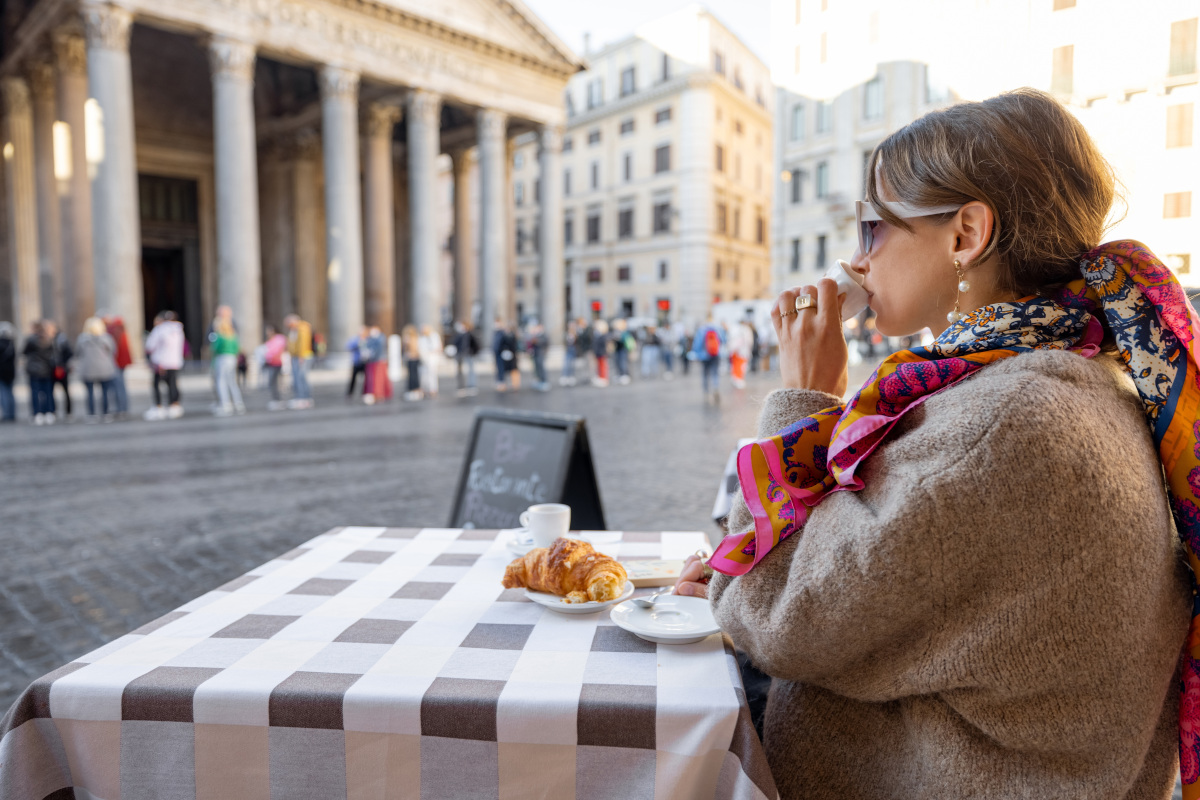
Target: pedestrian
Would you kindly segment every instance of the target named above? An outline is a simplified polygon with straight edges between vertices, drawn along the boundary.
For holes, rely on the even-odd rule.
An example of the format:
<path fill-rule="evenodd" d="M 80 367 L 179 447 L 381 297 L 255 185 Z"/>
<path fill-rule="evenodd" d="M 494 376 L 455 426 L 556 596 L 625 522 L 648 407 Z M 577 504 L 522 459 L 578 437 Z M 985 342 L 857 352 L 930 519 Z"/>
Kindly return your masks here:
<path fill-rule="evenodd" d="M 521 344 L 517 326 L 513 324 L 506 327 L 504 335 L 504 352 L 511 355 L 506 361 L 509 385 L 513 391 L 520 390 L 521 376 L 519 365 L 519 355 L 521 351 Z"/>
<path fill-rule="evenodd" d="M 239 388 L 244 390 L 248 374 L 248 360 L 244 352 L 240 350 L 237 354 L 236 369 L 236 383 Z"/>
<path fill-rule="evenodd" d="M 612 347 L 618 375 L 618 384 L 625 385 L 630 384 L 629 364 L 634 346 L 634 336 L 628 331 L 626 319 L 617 318 L 613 323 Z"/>
<path fill-rule="evenodd" d="M 426 324 L 421 327 L 421 332 L 418 342 L 420 352 L 421 368 L 421 383 L 423 394 L 427 397 L 434 398 L 438 397 L 439 383 L 439 375 L 444 347 L 442 337 L 431 324 Z"/>
<path fill-rule="evenodd" d="M 128 336 L 123 320 L 120 316 L 108 316 L 104 318 L 107 333 L 113 338 L 116 348 L 115 364 L 116 372 L 114 379 L 114 384 L 116 392 L 116 418 L 121 419 L 127 418 L 129 411 L 128 395 L 125 379 L 125 370 L 132 364 L 132 358 L 130 350 Z"/>
<path fill-rule="evenodd" d="M 30 383 L 30 397 L 32 421 L 36 426 L 52 424 L 56 421 L 53 391 L 56 360 L 55 343 L 43 321 L 33 322 L 30 335 L 26 340 L 22 349 L 22 354 L 25 358 L 25 369 Z"/>
<path fill-rule="evenodd" d="M 608 326 L 605 320 L 599 319 L 593 323 L 592 342 L 592 352 L 596 363 L 593 384 L 601 388 L 609 386 L 608 371 L 608 353 L 609 345 Z"/>
<path fill-rule="evenodd" d="M 409 324 L 402 329 L 402 353 L 406 368 L 406 391 L 403 399 L 410 401 L 416 401 L 422 399 L 421 388 L 421 380 L 420 335 L 415 325 Z"/>
<path fill-rule="evenodd" d="M 657 329 L 660 351 L 660 357 L 663 367 L 663 380 L 672 380 L 674 376 L 675 351 L 679 344 L 679 338 L 674 325 L 665 324 Z"/>
<path fill-rule="evenodd" d="M 460 321 L 455 324 L 456 335 L 453 344 L 456 363 L 457 391 L 458 396 L 469 396 L 477 393 L 477 383 L 475 365 L 475 361 L 480 350 L 480 344 L 469 321 Z"/>
<path fill-rule="evenodd" d="M 314 335 L 310 324 L 295 314 L 290 314 L 285 319 L 288 340 L 287 351 L 290 358 L 293 386 L 293 396 L 287 406 L 292 409 L 305 409 L 312 408 L 314 404 L 308 379 L 308 375 L 314 356 Z"/>
<path fill-rule="evenodd" d="M 681 320 L 677 324 L 679 346 L 677 351 L 680 359 L 681 369 L 685 378 L 689 375 L 691 363 L 693 359 L 692 349 L 694 341 L 695 329 L 689 330 Z"/>
<path fill-rule="evenodd" d="M 510 350 L 506 349 L 507 333 L 504 322 L 497 317 L 494 324 L 492 342 L 492 352 L 494 357 L 495 371 L 496 391 L 503 392 L 508 389 L 507 381 L 509 374 L 508 365 L 509 361 L 515 358 L 515 354 Z"/>
<path fill-rule="evenodd" d="M 743 325 L 747 327 L 751 335 L 752 340 L 751 355 L 749 361 L 749 371 L 755 373 L 758 371 L 762 344 L 760 335 L 751 318 L 748 315 L 743 321 Z"/>
<path fill-rule="evenodd" d="M 282 399 L 279 382 L 283 366 L 283 358 L 287 349 L 287 338 L 272 326 L 268 325 L 265 330 L 265 340 L 262 346 L 262 362 L 270 398 L 267 407 L 269 411 L 277 411 L 286 407 Z"/>
<path fill-rule="evenodd" d="M 236 375 L 239 346 L 238 335 L 233 321 L 232 310 L 229 306 L 220 306 L 210 328 L 209 338 L 213 361 L 212 367 L 215 392 L 217 396 L 218 404 L 213 410 L 214 416 L 228 416 L 232 414 L 245 414 L 245 408 Z"/>
<path fill-rule="evenodd" d="M 366 344 L 366 375 L 364 383 L 364 402 L 369 405 L 376 402 L 390 399 L 392 395 L 391 383 L 387 371 L 387 343 L 386 338 L 379 327 L 373 326 L 368 331 L 368 336 Z"/>
<path fill-rule="evenodd" d="M 14 388 L 17 355 L 15 341 L 15 329 L 11 322 L 3 321 L 0 325 L 0 422 L 16 422 L 16 414 Z"/>
<path fill-rule="evenodd" d="M 352 398 L 356 385 L 359 375 L 364 375 L 364 384 L 363 389 L 365 398 L 366 380 L 365 373 L 366 369 L 367 341 L 370 335 L 369 328 L 364 325 L 356 336 L 347 343 L 347 351 L 351 354 L 352 370 L 346 394 L 346 398 Z"/>
<path fill-rule="evenodd" d="M 702 364 L 702 388 L 706 398 L 711 398 L 713 402 L 719 402 L 719 372 L 720 358 L 727 341 L 723 329 L 713 322 L 712 314 L 708 313 L 706 322 L 696 330 L 692 343 L 692 348 L 689 357 Z"/>
<path fill-rule="evenodd" d="M 55 388 L 61 385 L 64 396 L 64 420 L 70 422 L 72 415 L 72 399 L 70 393 L 69 379 L 73 354 L 73 348 L 66 334 L 60 330 L 54 320 L 43 320 L 47 334 L 52 340 L 54 344 L 55 361 L 53 379 Z"/>
<path fill-rule="evenodd" d="M 659 369 L 662 349 L 656 325 L 650 325 L 645 330 L 640 352 L 640 373 L 643 378 L 656 377 Z"/>
<path fill-rule="evenodd" d="M 173 312 L 168 310 L 160 313 L 155 319 L 154 326 L 146 339 L 145 348 L 147 359 L 153 371 L 153 390 L 154 406 L 145 413 L 144 418 L 151 421 L 167 419 L 176 419 L 183 416 L 178 385 L 178 372 L 183 367 L 185 338 L 183 327 Z M 168 406 L 163 408 L 162 384 L 166 385 Z"/>
<path fill-rule="evenodd" d="M 87 422 L 94 423 L 102 419 L 106 422 L 111 422 L 109 398 L 112 397 L 112 408 L 115 413 L 117 407 L 116 378 L 116 344 L 107 331 L 104 321 L 97 316 L 85 320 L 82 332 L 76 340 L 75 355 L 80 379 L 84 382 L 87 394 Z M 100 388 L 102 417 L 96 416 L 95 389 Z"/>
<path fill-rule="evenodd" d="M 573 320 L 568 320 L 564 337 L 563 363 L 559 381 L 559 386 L 574 386 L 576 382 L 575 375 L 576 360 L 578 356 L 577 346 L 579 341 L 579 329 L 577 323 Z"/>
<path fill-rule="evenodd" d="M 544 392 L 550 389 L 545 366 L 545 355 L 549 344 L 544 327 L 539 323 L 535 322 L 530 326 L 526 341 L 526 348 L 533 362 L 535 377 L 534 389 Z"/>
<path fill-rule="evenodd" d="M 736 388 L 745 388 L 745 381 L 747 366 L 752 356 L 752 348 L 753 336 L 745 321 L 735 324 L 729 335 L 730 369 L 732 385 Z"/>
<path fill-rule="evenodd" d="M 583 361 L 583 367 L 586 374 L 584 379 L 595 378 L 595 369 L 593 349 L 595 330 L 584 318 L 577 319 L 578 337 L 576 349 L 577 354 Z M 576 379 L 580 377 L 577 370 L 575 377 Z"/>

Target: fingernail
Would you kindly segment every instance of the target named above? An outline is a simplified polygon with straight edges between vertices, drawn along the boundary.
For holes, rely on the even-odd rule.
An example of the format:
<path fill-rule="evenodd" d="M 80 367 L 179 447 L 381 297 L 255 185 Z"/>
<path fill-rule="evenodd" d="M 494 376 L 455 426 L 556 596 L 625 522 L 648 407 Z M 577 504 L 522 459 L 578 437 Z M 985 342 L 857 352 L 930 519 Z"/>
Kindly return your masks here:
<path fill-rule="evenodd" d="M 686 584 L 681 586 L 677 590 L 677 594 L 685 596 L 690 596 L 693 592 L 692 587 Z"/>

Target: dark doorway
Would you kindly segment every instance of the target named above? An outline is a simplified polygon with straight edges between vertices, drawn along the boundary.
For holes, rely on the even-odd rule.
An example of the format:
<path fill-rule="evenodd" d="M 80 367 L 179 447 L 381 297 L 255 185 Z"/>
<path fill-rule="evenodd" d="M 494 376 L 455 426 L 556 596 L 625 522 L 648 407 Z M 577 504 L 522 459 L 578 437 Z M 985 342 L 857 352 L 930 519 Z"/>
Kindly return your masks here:
<path fill-rule="evenodd" d="M 197 220 L 197 183 L 192 180 L 139 174 L 139 195 L 142 230 L 142 256 L 143 308 L 147 330 L 151 327 L 155 316 L 163 310 L 172 310 L 183 324 L 191 358 L 199 358 L 202 330 L 200 294 L 199 235 Z"/>
<path fill-rule="evenodd" d="M 186 298 L 183 248 L 168 248 L 144 247 L 142 253 L 142 274 L 146 331 L 153 327 L 154 317 L 160 312 L 166 310 L 174 311 L 187 328 L 186 311 Z"/>

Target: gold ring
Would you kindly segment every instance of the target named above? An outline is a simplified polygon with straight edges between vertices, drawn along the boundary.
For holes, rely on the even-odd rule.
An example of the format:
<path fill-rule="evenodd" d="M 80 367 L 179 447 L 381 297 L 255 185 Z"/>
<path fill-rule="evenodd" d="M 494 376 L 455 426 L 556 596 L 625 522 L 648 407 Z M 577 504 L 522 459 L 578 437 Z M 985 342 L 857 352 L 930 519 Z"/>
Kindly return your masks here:
<path fill-rule="evenodd" d="M 780 311 L 780 318 L 784 317 L 798 314 L 800 312 L 792 310 L 792 311 Z"/>
<path fill-rule="evenodd" d="M 794 305 L 796 313 L 802 310 L 811 309 L 816 310 L 816 300 L 812 295 L 808 294 L 797 295 Z"/>

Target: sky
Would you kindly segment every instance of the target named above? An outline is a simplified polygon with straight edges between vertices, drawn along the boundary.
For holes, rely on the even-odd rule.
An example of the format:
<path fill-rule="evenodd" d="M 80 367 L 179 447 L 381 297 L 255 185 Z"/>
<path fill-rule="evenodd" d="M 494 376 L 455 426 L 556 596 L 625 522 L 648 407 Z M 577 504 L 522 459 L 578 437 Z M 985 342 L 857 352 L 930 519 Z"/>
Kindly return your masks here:
<path fill-rule="evenodd" d="M 692 4 L 691 0 L 601 0 L 597 2 L 581 2 L 577 0 L 523 0 L 578 56 L 583 54 L 583 35 L 590 31 L 592 51 L 629 35 L 640 25 Z M 733 31 L 764 63 L 768 63 L 770 10 L 770 0 L 707 0 L 703 4 L 727 27 Z"/>

